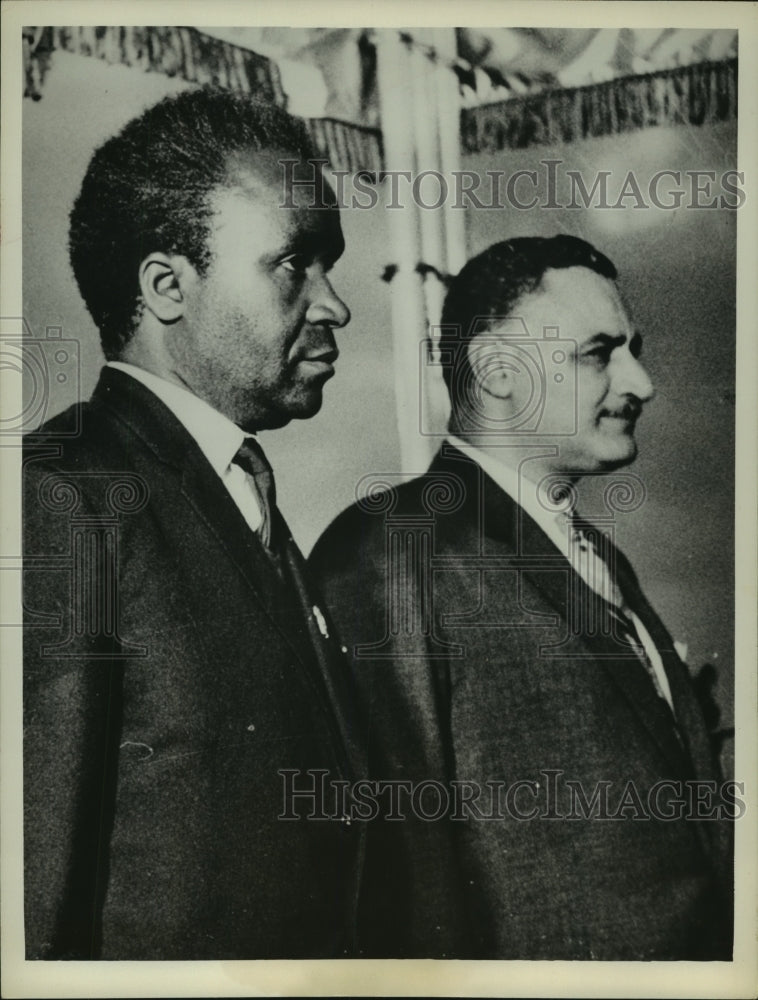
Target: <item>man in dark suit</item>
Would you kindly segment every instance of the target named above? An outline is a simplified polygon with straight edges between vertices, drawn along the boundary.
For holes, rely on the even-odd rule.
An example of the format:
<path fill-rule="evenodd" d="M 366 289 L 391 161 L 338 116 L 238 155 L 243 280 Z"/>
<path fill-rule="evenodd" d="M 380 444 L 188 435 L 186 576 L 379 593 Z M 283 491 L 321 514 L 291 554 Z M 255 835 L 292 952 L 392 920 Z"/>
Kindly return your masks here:
<path fill-rule="evenodd" d="M 310 558 L 352 656 L 368 719 L 368 762 L 384 812 L 368 831 L 364 898 L 359 919 L 369 953 L 404 956 L 521 959 L 725 959 L 731 956 L 728 796 L 719 798 L 718 774 L 701 712 L 671 637 L 645 598 L 627 560 L 612 542 L 616 514 L 643 501 L 644 487 L 636 477 L 617 473 L 605 490 L 606 514 L 594 525 L 576 511 L 576 482 L 581 476 L 613 472 L 636 458 L 635 423 L 653 388 L 639 358 L 641 343 L 616 289 L 614 264 L 581 239 L 561 237 L 515 239 L 494 245 L 468 263 L 452 282 L 443 310 L 440 358 L 451 401 L 450 433 L 426 474 L 403 485 L 371 491 L 332 523 Z"/>
<path fill-rule="evenodd" d="M 24 737 L 26 954 L 28 958 L 231 959 L 340 956 L 351 953 L 363 834 L 305 772 L 323 768 L 335 779 L 354 782 L 362 770 L 347 666 L 275 501 L 272 473 L 254 433 L 316 414 L 337 355 L 334 330 L 347 324 L 350 314 L 330 284 L 329 271 L 344 247 L 334 195 L 324 182 L 302 125 L 278 109 L 210 89 L 185 93 L 148 109 L 95 152 L 71 215 L 70 254 L 79 289 L 100 331 L 107 363 L 90 402 L 70 408 L 27 438 L 24 459 L 25 590 Z M 287 787 L 314 793 L 289 802 Z M 285 187 L 285 176 L 313 183 Z M 307 822 L 309 811 L 330 820 Z"/>

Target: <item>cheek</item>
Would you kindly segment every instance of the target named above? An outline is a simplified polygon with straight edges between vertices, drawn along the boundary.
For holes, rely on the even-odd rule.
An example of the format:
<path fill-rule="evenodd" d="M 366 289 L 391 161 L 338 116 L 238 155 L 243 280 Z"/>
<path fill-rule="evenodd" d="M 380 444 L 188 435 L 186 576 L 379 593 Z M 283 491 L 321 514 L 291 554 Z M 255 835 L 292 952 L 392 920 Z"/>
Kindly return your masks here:
<path fill-rule="evenodd" d="M 585 396 L 583 389 L 576 380 L 562 372 L 548 373 L 546 389 L 546 408 L 551 410 L 558 414 L 564 414 L 566 419 L 575 414 L 577 407 Z"/>
<path fill-rule="evenodd" d="M 597 420 L 600 411 L 608 393 L 609 382 L 605 373 L 583 371 L 577 380 L 577 390 L 581 411 L 588 419 Z"/>
<path fill-rule="evenodd" d="M 190 318 L 191 324 L 195 331 L 196 337 L 209 347 L 227 335 L 228 331 L 238 324 L 237 316 L 238 310 L 237 303 L 221 289 L 216 287 L 206 288 L 205 293 L 194 302 Z"/>
<path fill-rule="evenodd" d="M 227 281 L 206 289 L 206 293 L 196 305 L 196 337 L 200 353 L 215 358 L 217 364 L 225 364 L 229 369 L 270 378 L 274 378 L 296 353 L 298 336 L 302 328 L 305 312 L 301 302 L 302 296 L 271 281 L 248 281 L 244 287 Z"/>

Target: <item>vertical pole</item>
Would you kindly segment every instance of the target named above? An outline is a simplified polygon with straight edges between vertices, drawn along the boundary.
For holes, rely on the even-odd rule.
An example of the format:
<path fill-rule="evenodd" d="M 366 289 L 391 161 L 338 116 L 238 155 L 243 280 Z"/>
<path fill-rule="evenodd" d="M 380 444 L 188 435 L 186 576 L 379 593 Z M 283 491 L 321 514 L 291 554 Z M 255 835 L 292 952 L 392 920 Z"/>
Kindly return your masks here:
<path fill-rule="evenodd" d="M 446 270 L 445 208 L 433 207 L 441 197 L 443 207 L 449 198 L 449 179 L 442 170 L 440 145 L 437 74 L 447 71 L 428 57 L 423 50 L 417 48 L 412 52 L 413 103 L 419 185 L 416 191 L 421 240 L 421 260 L 444 274 Z M 422 423 L 426 434 L 434 435 L 430 440 L 431 450 L 435 451 L 447 426 L 447 395 L 435 351 L 435 347 L 446 287 L 431 271 L 422 277 L 426 311 L 428 339 L 421 363 L 419 386 L 419 403 L 423 413 Z M 420 40 L 433 46 L 435 41 L 433 28 L 420 35 Z M 422 180 L 422 173 L 429 171 L 427 177 Z"/>
<path fill-rule="evenodd" d="M 399 178 L 397 202 L 392 201 L 392 187 L 385 209 L 388 223 L 391 261 L 398 268 L 391 283 L 393 343 L 397 420 L 401 455 L 401 472 L 412 475 L 426 471 L 431 453 L 431 440 L 423 437 L 420 430 L 421 352 L 427 333 L 424 293 L 416 267 L 421 258 L 419 212 L 412 201 L 410 180 Z M 396 30 L 378 30 L 376 34 L 379 102 L 384 146 L 386 171 L 409 171 L 412 179 L 417 168 L 412 99 L 413 91 L 410 54 Z"/>
<path fill-rule="evenodd" d="M 465 212 L 464 208 L 454 208 L 454 177 L 461 167 L 460 142 L 460 122 L 461 100 L 458 81 L 454 73 L 441 64 L 435 75 L 437 96 L 436 105 L 440 152 L 440 169 L 448 179 L 451 187 L 450 194 L 443 207 L 447 271 L 454 275 L 462 268 L 467 258 Z M 455 28 L 435 28 L 434 33 L 434 44 L 443 61 L 456 59 L 457 54 Z"/>
<path fill-rule="evenodd" d="M 440 71 L 421 50 L 417 49 L 411 54 L 413 82 L 413 105 L 417 160 L 417 177 L 428 170 L 440 174 L 441 161 L 439 141 L 436 73 Z M 436 267 L 440 272 L 445 272 L 446 262 L 443 208 L 425 207 L 436 203 L 440 195 L 447 192 L 438 190 L 441 185 L 430 175 L 418 188 L 417 192 L 420 202 L 417 206 L 420 224 L 422 262 Z M 432 274 L 425 278 L 423 283 L 428 321 L 431 326 L 439 323 L 444 295 L 444 287 Z"/>
<path fill-rule="evenodd" d="M 449 68 L 449 63 L 457 57 L 456 29 L 451 27 L 431 29 L 430 43 L 434 45 L 439 57 L 432 79 L 433 99 L 429 104 L 433 110 L 438 149 L 438 168 L 448 182 L 448 195 L 443 204 L 440 217 L 442 270 L 452 275 L 458 274 L 467 258 L 464 208 L 455 208 L 457 185 L 456 178 L 461 166 L 460 147 L 460 121 L 461 99 L 457 77 Z M 447 390 L 441 375 L 441 369 L 436 365 L 429 368 L 426 389 L 430 419 L 441 432 L 446 428 L 450 409 Z M 436 360 L 438 333 L 433 326 L 440 321 L 441 310 L 439 315 L 431 319 L 431 338 L 433 354 Z"/>

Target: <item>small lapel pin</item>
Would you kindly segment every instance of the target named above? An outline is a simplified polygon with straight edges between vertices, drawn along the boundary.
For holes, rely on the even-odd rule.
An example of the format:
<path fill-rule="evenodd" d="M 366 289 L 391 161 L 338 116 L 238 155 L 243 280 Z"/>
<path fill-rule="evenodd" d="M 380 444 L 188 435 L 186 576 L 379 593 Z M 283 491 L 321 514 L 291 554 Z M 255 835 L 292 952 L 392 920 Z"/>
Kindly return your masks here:
<path fill-rule="evenodd" d="M 329 639 L 329 635 L 326 621 L 320 609 L 314 605 L 312 609 L 312 612 L 321 634 L 325 639 Z"/>

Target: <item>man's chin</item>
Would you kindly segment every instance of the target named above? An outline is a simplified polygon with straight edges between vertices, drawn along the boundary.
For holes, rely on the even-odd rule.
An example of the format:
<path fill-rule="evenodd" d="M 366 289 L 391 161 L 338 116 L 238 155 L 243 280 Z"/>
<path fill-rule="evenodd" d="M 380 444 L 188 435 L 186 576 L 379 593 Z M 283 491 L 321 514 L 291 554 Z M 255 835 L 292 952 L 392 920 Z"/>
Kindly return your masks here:
<path fill-rule="evenodd" d="M 307 419 L 316 415 L 322 407 L 323 403 L 323 393 L 322 386 L 319 385 L 304 393 L 293 408 L 292 419 Z"/>
<path fill-rule="evenodd" d="M 593 447 L 574 451 L 559 447 L 561 456 L 557 464 L 561 467 L 561 471 L 580 476 L 609 472 L 631 464 L 637 458 L 637 446 L 634 440 L 629 438 L 622 441 L 610 441 L 606 438 L 593 441 Z"/>
<path fill-rule="evenodd" d="M 611 471 L 625 466 L 632 463 L 636 459 L 638 451 L 636 442 L 630 438 L 621 446 L 608 447 L 604 448 L 598 456 L 601 467 L 603 471 Z"/>
<path fill-rule="evenodd" d="M 282 406 L 278 413 L 274 415 L 274 419 L 280 421 L 271 427 L 281 427 L 293 420 L 305 420 L 313 417 L 321 410 L 323 403 L 323 395 L 320 387 L 316 390 L 304 394 Z"/>
<path fill-rule="evenodd" d="M 262 408 L 250 419 L 236 421 L 243 430 L 248 433 L 265 430 L 277 430 L 287 425 L 293 420 L 302 420 L 309 419 L 314 416 L 320 411 L 323 401 L 321 391 L 295 400 L 280 401 L 277 405 Z"/>

